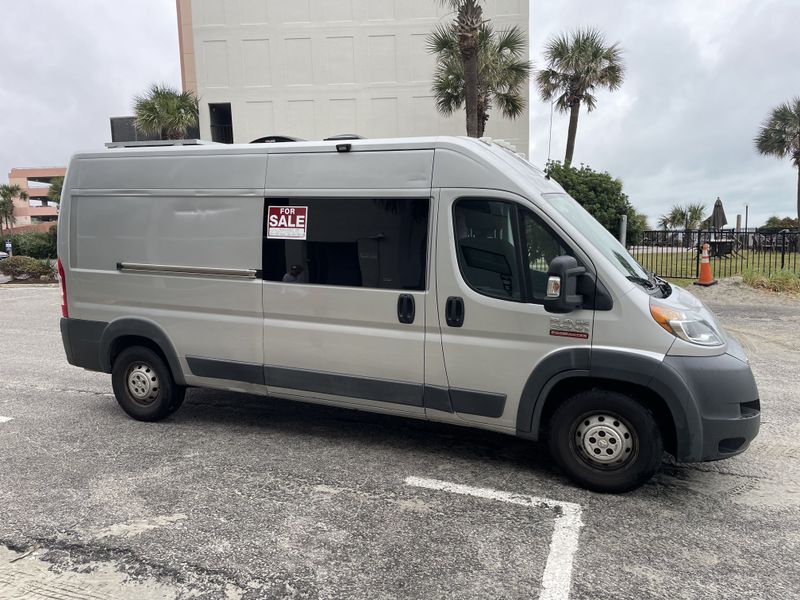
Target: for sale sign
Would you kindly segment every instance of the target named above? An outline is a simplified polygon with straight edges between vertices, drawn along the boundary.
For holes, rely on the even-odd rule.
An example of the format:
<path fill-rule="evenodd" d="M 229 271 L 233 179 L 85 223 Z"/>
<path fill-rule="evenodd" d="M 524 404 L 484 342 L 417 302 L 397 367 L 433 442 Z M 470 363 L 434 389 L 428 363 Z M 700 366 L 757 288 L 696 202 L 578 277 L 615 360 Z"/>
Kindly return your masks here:
<path fill-rule="evenodd" d="M 306 238 L 308 218 L 308 207 L 286 206 L 269 206 L 267 217 L 267 238 L 274 239 L 305 240 Z"/>

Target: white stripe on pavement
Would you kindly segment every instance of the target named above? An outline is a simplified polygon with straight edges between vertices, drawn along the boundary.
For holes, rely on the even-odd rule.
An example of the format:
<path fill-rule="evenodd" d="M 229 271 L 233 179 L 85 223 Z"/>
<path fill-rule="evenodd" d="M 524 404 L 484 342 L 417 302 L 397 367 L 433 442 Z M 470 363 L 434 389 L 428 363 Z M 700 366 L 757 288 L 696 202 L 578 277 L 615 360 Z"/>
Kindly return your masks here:
<path fill-rule="evenodd" d="M 584 525 L 581 519 L 582 510 L 580 504 L 558 501 L 534 496 L 524 495 L 484 488 L 478 488 L 439 480 L 413 477 L 406 477 L 405 484 L 411 486 L 482 498 L 535 508 L 544 508 L 553 510 L 557 513 L 549 552 L 542 578 L 542 590 L 539 600 L 567 600 L 569 596 L 574 558 L 578 548 L 579 529 Z"/>
<path fill-rule="evenodd" d="M 12 417 L 8 417 L 0 416 L 0 424 L 2 424 L 10 421 L 14 419 Z"/>

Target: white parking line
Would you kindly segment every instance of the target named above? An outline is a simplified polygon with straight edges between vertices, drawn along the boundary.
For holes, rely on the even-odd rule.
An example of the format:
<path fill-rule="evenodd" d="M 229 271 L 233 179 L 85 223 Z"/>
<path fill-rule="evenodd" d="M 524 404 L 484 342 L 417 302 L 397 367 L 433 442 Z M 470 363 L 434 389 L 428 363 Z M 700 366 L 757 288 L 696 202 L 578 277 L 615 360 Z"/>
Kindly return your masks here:
<path fill-rule="evenodd" d="M 579 530 L 583 525 L 581 518 L 582 510 L 580 504 L 558 501 L 534 496 L 524 495 L 484 488 L 478 488 L 439 480 L 413 477 L 406 477 L 405 484 L 411 486 L 482 498 L 535 508 L 544 508 L 553 510 L 557 513 L 549 552 L 542 578 L 542 590 L 539 600 L 567 600 L 569 596 L 573 563 L 578 547 Z"/>
<path fill-rule="evenodd" d="M 0 424 L 2 424 L 10 421 L 14 419 L 12 417 L 8 417 L 0 416 Z"/>

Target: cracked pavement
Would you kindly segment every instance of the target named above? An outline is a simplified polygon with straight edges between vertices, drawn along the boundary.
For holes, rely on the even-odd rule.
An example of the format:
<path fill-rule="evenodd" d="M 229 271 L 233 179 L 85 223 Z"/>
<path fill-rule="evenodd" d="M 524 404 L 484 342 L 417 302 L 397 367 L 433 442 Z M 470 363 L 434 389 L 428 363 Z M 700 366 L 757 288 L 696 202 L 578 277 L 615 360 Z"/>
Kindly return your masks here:
<path fill-rule="evenodd" d="M 406 419 L 207 390 L 191 390 L 181 411 L 161 424 L 140 423 L 127 418 L 113 400 L 109 376 L 70 367 L 64 357 L 59 330 L 59 291 L 55 288 L 0 288 L 0 416 L 12 419 L 0 424 L 0 599 L 19 597 L 22 584 L 31 598 L 536 598 L 553 530 L 553 512 L 405 486 L 406 476 L 425 477 L 581 504 L 584 520 L 572 575 L 572 598 L 790 598 L 800 596 L 800 408 L 796 399 L 800 374 L 800 302 L 725 284 L 698 292 L 747 349 L 760 388 L 764 413 L 761 434 L 744 455 L 724 461 L 690 465 L 665 464 L 660 474 L 639 491 L 614 497 L 576 489 L 551 466 L 543 447 L 501 435 Z"/>

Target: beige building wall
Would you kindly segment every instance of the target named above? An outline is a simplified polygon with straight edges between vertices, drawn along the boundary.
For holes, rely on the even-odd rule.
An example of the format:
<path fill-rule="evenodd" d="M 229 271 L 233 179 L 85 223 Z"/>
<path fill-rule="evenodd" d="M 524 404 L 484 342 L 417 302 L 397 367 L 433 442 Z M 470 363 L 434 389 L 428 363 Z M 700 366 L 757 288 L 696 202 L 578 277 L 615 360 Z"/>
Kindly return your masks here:
<path fill-rule="evenodd" d="M 32 186 L 31 183 L 49 184 L 53 177 L 64 177 L 67 169 L 63 167 L 31 167 L 29 168 L 12 168 L 8 175 L 8 184 L 13 185 L 19 185 L 22 190 L 28 194 L 28 200 L 14 199 L 15 228 L 20 227 L 24 228 L 32 225 L 41 220 L 54 220 L 58 214 L 58 206 L 50 202 L 48 195 L 49 187 L 39 186 Z M 51 222 L 47 225 L 41 225 L 44 230 L 55 223 Z"/>
<path fill-rule="evenodd" d="M 178 0 L 184 87 L 199 93 L 201 137 L 210 140 L 209 103 L 231 103 L 234 141 L 238 143 L 273 134 L 318 139 L 339 133 L 357 133 L 370 138 L 446 134 L 465 135 L 465 118 L 462 111 L 450 119 L 438 115 L 430 88 L 435 59 L 426 52 L 426 36 L 440 21 L 453 18 L 436 0 Z M 528 31 L 529 0 L 485 0 L 485 13 L 499 28 L 515 24 Z M 488 136 L 506 139 L 527 153 L 529 117 L 527 113 L 513 122 L 493 113 L 485 130 Z"/>

